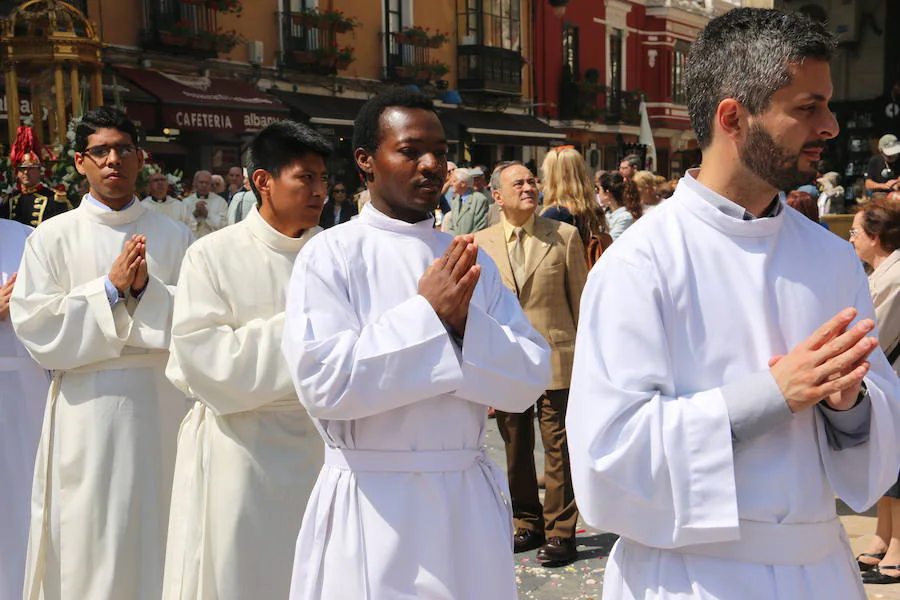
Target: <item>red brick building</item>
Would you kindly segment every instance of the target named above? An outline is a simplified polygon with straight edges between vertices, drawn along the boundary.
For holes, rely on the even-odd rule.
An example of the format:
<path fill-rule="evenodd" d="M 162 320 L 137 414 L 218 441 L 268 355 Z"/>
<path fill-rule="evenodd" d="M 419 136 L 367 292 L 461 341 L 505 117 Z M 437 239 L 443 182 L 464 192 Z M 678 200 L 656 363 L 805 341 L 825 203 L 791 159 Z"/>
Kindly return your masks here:
<path fill-rule="evenodd" d="M 638 143 L 641 96 L 646 102 L 657 153 L 656 172 L 674 176 L 699 161 L 695 138 L 690 127 L 682 84 L 682 68 L 692 41 L 711 18 L 739 5 L 739 1 L 719 0 L 553 0 L 536 4 L 534 75 L 536 114 L 564 131 L 568 140 L 584 152 L 592 168 L 614 169 L 625 154 L 643 149 Z"/>

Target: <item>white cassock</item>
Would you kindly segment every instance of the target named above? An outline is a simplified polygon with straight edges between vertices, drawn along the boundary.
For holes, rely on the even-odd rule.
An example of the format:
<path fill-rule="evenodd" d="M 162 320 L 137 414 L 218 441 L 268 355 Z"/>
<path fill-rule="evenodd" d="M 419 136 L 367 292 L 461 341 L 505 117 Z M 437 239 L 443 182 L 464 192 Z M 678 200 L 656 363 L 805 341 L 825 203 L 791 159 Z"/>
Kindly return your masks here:
<path fill-rule="evenodd" d="M 30 513 L 30 503 L 35 459 L 50 376 L 36 364 L 16 337 L 9 315 L 0 322 L 0 600 L 21 600 Z M 26 225 L 7 219 L 0 219 L 0 286 L 5 285 L 13 274 L 18 271 L 26 239 L 33 229 Z"/>
<path fill-rule="evenodd" d="M 509 600 L 517 597 L 512 554 L 512 523 L 505 477 L 483 450 L 487 406 L 520 413 L 542 393 L 550 381 L 550 351 L 545 341 L 530 325 L 514 295 L 503 285 L 496 267 L 486 254 L 478 255 L 482 270 L 471 303 L 461 352 L 429 303 L 417 293 L 419 279 L 434 259 L 442 255 L 453 238 L 433 229 L 433 219 L 411 224 L 389 218 L 367 204 L 359 218 L 319 234 L 299 254 L 290 283 L 283 347 L 301 400 L 315 419 L 327 445 L 324 465 L 306 511 L 297 543 L 291 592 L 292 600 L 334 599 L 395 600 L 400 598 Z"/>
<path fill-rule="evenodd" d="M 281 350 L 286 292 L 296 254 L 320 228 L 314 227 L 299 238 L 288 238 L 271 227 L 259 214 L 255 206 L 242 222 L 201 239 L 188 250 L 181 272 L 174 309 L 172 342 L 167 374 L 176 385 L 197 400 L 180 429 L 169 531 L 163 599 L 239 600 L 289 597 L 293 552 L 306 504 L 322 465 L 324 444 L 308 414 L 299 401 Z"/>
<path fill-rule="evenodd" d="M 192 238 L 187 227 L 146 209 L 137 201 L 122 211 L 107 211 L 85 198 L 78 208 L 43 223 L 28 240 L 11 303 L 11 314 L 17 335 L 42 367 L 54 371 L 36 464 L 25 585 L 25 599 L 68 600 L 158 600 L 161 594 L 166 531 L 178 427 L 187 409 L 186 397 L 165 378 L 174 289 L 184 253 Z M 146 235 L 150 279 L 140 300 L 124 299 L 111 308 L 104 285 L 110 266 L 133 234 Z"/>
<path fill-rule="evenodd" d="M 191 220 L 190 227 L 197 239 L 224 227 L 228 224 L 227 216 L 228 204 L 226 200 L 217 194 L 210 192 L 207 198 L 199 199 L 196 194 L 192 194 L 187 197 L 183 201 Z M 202 218 L 194 216 L 197 203 L 202 201 L 206 202 L 207 216 Z"/>
<path fill-rule="evenodd" d="M 857 307 L 860 319 L 874 317 L 867 281 L 852 246 L 786 206 L 778 216 L 747 221 L 726 215 L 706 199 L 713 193 L 688 176 L 680 182 L 675 195 L 639 221 L 617 240 L 590 274 L 582 300 L 567 420 L 570 458 L 578 508 L 588 524 L 621 535 L 611 555 L 603 589 L 605 599 L 853 600 L 865 598 L 855 561 L 835 509 L 836 494 L 857 512 L 868 508 L 896 480 L 898 468 L 898 381 L 880 350 L 874 351 L 865 381 L 871 400 L 868 441 L 836 451 L 827 438 L 824 408 L 815 407 L 791 415 L 767 367 L 770 357 L 787 354 L 843 308 Z M 758 399 L 774 389 L 778 417 L 746 439 L 732 444 L 733 423 L 724 398 L 734 384 L 758 382 Z"/>
<path fill-rule="evenodd" d="M 167 216 L 179 222 L 183 223 L 190 228 L 194 226 L 194 220 L 191 213 L 184 202 L 168 195 L 163 202 L 156 201 L 150 196 L 146 196 L 141 202 L 146 208 Z"/>

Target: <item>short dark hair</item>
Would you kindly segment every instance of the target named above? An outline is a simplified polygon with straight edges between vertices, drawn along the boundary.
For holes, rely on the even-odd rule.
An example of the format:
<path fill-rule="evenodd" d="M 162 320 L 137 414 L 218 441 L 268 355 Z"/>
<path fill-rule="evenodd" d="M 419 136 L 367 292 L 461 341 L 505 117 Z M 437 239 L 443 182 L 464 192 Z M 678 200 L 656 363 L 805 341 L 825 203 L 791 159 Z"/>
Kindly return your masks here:
<path fill-rule="evenodd" d="M 807 58 L 829 61 L 836 46 L 836 39 L 824 26 L 801 13 L 788 13 L 772 9 L 736 8 L 709 22 L 692 45 L 685 69 L 685 85 L 691 122 L 701 148 L 706 148 L 712 142 L 713 120 L 720 102 L 727 98 L 737 99 L 753 116 L 766 111 L 773 94 L 790 84 L 792 79 L 791 66 L 800 64 Z"/>
<path fill-rule="evenodd" d="M 369 99 L 361 108 L 354 123 L 353 140 L 354 149 L 361 148 L 371 153 L 375 152 L 380 142 L 380 119 L 385 110 L 392 107 L 411 108 L 418 108 L 435 112 L 433 101 L 420 92 L 406 88 L 392 88 Z"/>
<path fill-rule="evenodd" d="M 259 204 L 261 200 L 261 196 L 252 178 L 252 173 L 259 169 L 264 170 L 277 178 L 283 168 L 304 155 L 314 153 L 326 158 L 333 152 L 333 147 L 323 136 L 305 124 L 289 120 L 285 120 L 269 125 L 259 132 L 250 143 L 247 161 L 250 184 Z"/>
<path fill-rule="evenodd" d="M 140 143 L 137 127 L 123 112 L 113 107 L 102 106 L 84 113 L 75 129 L 75 135 L 74 150 L 79 153 L 84 153 L 88 146 L 88 137 L 100 129 L 114 129 L 129 135 L 136 146 Z"/>

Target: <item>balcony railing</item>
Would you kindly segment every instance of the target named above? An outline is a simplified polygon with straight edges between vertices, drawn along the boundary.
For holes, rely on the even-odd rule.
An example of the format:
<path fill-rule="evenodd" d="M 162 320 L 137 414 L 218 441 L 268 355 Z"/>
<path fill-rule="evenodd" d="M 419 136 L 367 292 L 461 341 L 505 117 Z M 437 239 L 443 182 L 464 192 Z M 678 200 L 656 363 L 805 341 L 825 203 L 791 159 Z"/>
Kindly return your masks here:
<path fill-rule="evenodd" d="M 432 80 L 441 78 L 446 72 L 446 66 L 434 61 L 431 56 L 431 47 L 425 44 L 406 41 L 403 35 L 398 32 L 390 32 L 385 35 L 386 60 L 384 80 L 402 83 L 425 83 Z"/>
<path fill-rule="evenodd" d="M 559 117 L 564 120 L 581 120 L 607 124 L 617 124 L 640 125 L 640 96 L 638 92 L 610 89 L 606 86 L 587 82 L 562 81 L 560 88 Z"/>
<path fill-rule="evenodd" d="M 487 95 L 520 96 L 522 91 L 522 67 L 524 63 L 523 57 L 519 52 L 495 47 L 479 45 L 459 45 L 458 50 L 458 87 L 461 92 L 477 93 Z"/>
<path fill-rule="evenodd" d="M 323 75 L 331 75 L 336 73 L 337 69 L 336 59 L 326 52 L 326 48 L 333 47 L 335 43 L 334 30 L 326 28 L 320 28 L 315 22 L 307 21 L 302 13 L 296 12 L 287 12 L 282 14 L 283 45 L 282 64 L 289 68 L 307 73 Z"/>
<path fill-rule="evenodd" d="M 217 12 L 207 6 L 205 2 L 190 2 L 183 0 L 158 0 L 145 3 L 145 21 L 148 25 L 141 33 L 141 45 L 147 49 L 182 53 L 187 52 L 196 56 L 214 56 L 224 49 L 217 47 Z"/>

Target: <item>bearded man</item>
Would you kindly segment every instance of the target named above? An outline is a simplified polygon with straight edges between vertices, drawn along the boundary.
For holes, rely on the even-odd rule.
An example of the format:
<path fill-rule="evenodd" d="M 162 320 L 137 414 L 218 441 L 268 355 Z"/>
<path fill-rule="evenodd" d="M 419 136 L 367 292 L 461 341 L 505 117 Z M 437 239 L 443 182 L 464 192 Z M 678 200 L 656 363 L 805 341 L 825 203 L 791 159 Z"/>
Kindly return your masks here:
<path fill-rule="evenodd" d="M 856 511 L 866 510 L 897 479 L 899 418 L 898 381 L 877 343 L 867 281 L 852 247 L 783 203 L 780 192 L 812 177 L 826 140 L 836 137 L 839 128 L 827 104 L 833 92 L 828 62 L 836 44 L 825 28 L 802 15 L 762 9 L 736 9 L 711 21 L 693 44 L 685 72 L 690 114 L 703 154 L 701 168 L 687 172 L 672 198 L 641 219 L 607 251 L 591 273 L 582 297 L 567 421 L 571 466 L 578 507 L 588 524 L 621 535 L 609 559 L 603 591 L 604 599 L 863 600 L 866 596 L 833 500 L 837 495 Z"/>

